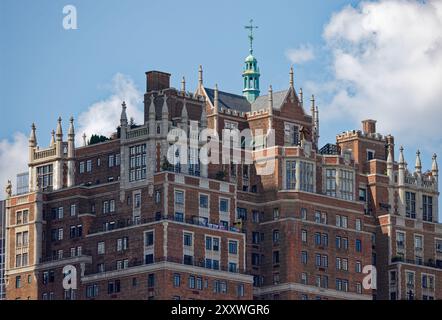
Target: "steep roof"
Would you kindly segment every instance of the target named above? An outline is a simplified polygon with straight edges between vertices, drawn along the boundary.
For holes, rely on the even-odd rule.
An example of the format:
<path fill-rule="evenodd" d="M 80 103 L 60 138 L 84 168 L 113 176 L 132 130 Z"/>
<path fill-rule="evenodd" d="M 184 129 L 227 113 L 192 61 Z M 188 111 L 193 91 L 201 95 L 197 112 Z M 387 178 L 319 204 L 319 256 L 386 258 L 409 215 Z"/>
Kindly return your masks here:
<path fill-rule="evenodd" d="M 248 112 L 251 110 L 251 106 L 248 100 L 243 96 L 225 92 L 221 91 L 218 91 L 218 104 L 219 108 L 224 108 L 229 109 L 236 110 L 240 112 Z M 206 91 L 207 95 L 213 105 L 214 101 L 214 90 L 206 87 L 203 89 Z"/>
<path fill-rule="evenodd" d="M 273 92 L 273 109 L 276 110 L 280 110 L 281 107 L 287 95 L 289 90 L 282 90 L 284 91 Z M 256 111 L 268 108 L 268 95 L 263 95 L 259 97 L 252 103 L 251 107 L 251 111 Z"/>

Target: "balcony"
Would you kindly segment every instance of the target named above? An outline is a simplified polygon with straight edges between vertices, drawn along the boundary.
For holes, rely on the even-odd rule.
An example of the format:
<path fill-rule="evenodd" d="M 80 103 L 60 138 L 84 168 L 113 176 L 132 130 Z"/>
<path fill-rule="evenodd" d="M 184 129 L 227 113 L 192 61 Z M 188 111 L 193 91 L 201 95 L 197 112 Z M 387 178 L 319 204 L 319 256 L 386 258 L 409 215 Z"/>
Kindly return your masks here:
<path fill-rule="evenodd" d="M 218 269 L 208 268 L 205 265 L 205 259 L 193 259 L 192 263 L 184 263 L 183 258 L 167 257 L 156 258 L 152 263 L 145 263 L 145 261 L 141 259 L 142 260 L 135 259 L 129 262 L 128 268 L 122 268 L 118 269 L 116 263 L 106 266 L 105 271 L 86 270 L 85 275 L 91 275 L 104 274 L 116 271 L 122 271 L 130 269 L 130 268 L 143 266 L 152 265 L 156 263 L 167 262 L 197 267 L 215 271 L 219 271 L 238 274 L 248 274 L 244 271 L 241 271 L 241 269 L 237 268 L 233 270 L 227 266 L 220 266 Z"/>
<path fill-rule="evenodd" d="M 400 256 L 394 256 L 396 257 L 392 257 L 391 262 L 392 263 L 402 262 L 419 266 L 423 266 L 435 268 L 440 269 L 442 269 L 442 260 L 438 260 L 434 261 L 435 260 L 430 259 L 426 261 L 419 261 L 412 259 L 406 259 Z"/>
<path fill-rule="evenodd" d="M 115 224 L 111 229 L 102 227 L 90 229 L 88 233 L 89 235 L 98 233 L 111 231 L 129 227 L 143 224 L 156 222 L 167 221 L 171 221 L 183 223 L 191 225 L 203 227 L 216 230 L 229 231 L 239 233 L 244 233 L 245 230 L 232 226 L 228 228 L 223 225 L 220 225 L 206 222 L 205 220 L 198 216 L 192 216 L 192 218 L 182 219 L 181 217 L 169 216 L 158 216 L 151 218 L 121 220 L 115 223 Z"/>

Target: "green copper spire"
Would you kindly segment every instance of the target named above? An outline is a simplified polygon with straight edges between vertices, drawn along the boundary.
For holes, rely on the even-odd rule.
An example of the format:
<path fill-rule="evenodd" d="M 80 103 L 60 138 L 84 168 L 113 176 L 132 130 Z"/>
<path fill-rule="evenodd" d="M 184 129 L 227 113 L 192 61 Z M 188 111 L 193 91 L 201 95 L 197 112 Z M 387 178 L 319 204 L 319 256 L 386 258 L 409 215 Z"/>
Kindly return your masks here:
<path fill-rule="evenodd" d="M 250 25 L 244 27 L 250 30 L 249 38 L 250 42 L 250 53 L 245 60 L 245 67 L 243 73 L 243 77 L 244 85 L 243 94 L 251 103 L 256 100 L 260 93 L 259 86 L 259 79 L 260 75 L 259 70 L 256 59 L 253 55 L 253 39 L 254 41 L 253 33 L 253 29 L 259 28 L 257 26 L 253 26 L 253 19 L 250 20 Z"/>

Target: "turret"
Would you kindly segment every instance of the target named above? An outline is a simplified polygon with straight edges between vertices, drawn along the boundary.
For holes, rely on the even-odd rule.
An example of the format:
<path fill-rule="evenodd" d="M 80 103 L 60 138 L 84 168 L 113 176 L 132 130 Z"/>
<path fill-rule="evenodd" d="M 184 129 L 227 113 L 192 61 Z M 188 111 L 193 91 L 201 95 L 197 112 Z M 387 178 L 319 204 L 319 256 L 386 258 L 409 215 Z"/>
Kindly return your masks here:
<path fill-rule="evenodd" d="M 50 146 L 52 149 L 55 145 L 55 131 L 53 130 L 52 129 L 51 134 Z"/>
<path fill-rule="evenodd" d="M 37 144 L 36 131 L 36 127 L 34 123 L 32 123 L 30 136 L 29 139 L 29 145 L 28 143 L 29 149 L 29 162 L 31 162 L 33 161 L 34 149 L 36 148 Z"/>
<path fill-rule="evenodd" d="M 68 132 L 68 168 L 67 183 L 67 187 L 71 187 L 75 185 L 75 163 L 74 159 L 75 155 L 75 138 L 74 123 L 74 119 L 72 116 L 70 119 L 70 124 Z"/>
<path fill-rule="evenodd" d="M 398 168 L 398 184 L 400 185 L 404 185 L 405 183 L 405 161 L 403 152 L 404 150 L 403 146 L 401 146 L 400 149 L 399 159 Z"/>
<path fill-rule="evenodd" d="M 123 101 L 122 105 L 122 109 L 120 118 L 121 134 L 121 138 L 125 140 L 126 136 L 128 128 L 128 121 L 126 111 L 127 107 L 125 101 Z"/>
<path fill-rule="evenodd" d="M 155 97 L 152 93 L 151 98 L 151 102 L 149 108 L 148 126 L 149 130 L 149 135 L 154 136 L 156 133 L 156 112 L 155 105 L 154 100 L 155 102 Z"/>
<path fill-rule="evenodd" d="M 393 169 L 394 169 L 393 165 L 394 165 L 393 153 L 392 148 L 393 148 L 391 144 L 389 144 L 388 147 L 387 166 L 387 176 L 389 177 L 389 181 L 392 183 L 394 180 L 394 174 Z"/>
<path fill-rule="evenodd" d="M 437 155 L 434 153 L 432 157 L 432 175 L 435 179 L 437 183 L 438 181 L 438 168 L 437 159 Z"/>
<path fill-rule="evenodd" d="M 181 121 L 183 125 L 183 130 L 185 130 L 187 135 L 188 121 L 188 113 L 186 103 L 186 99 L 184 99 L 183 106 L 181 114 Z"/>
<path fill-rule="evenodd" d="M 167 98 L 166 94 L 164 94 L 162 110 L 162 134 L 163 136 L 167 136 L 168 132 L 169 120 L 169 113 L 168 109 Z"/>
<path fill-rule="evenodd" d="M 415 167 L 415 171 L 419 176 L 422 172 L 422 165 L 420 156 L 420 152 L 421 151 L 417 150 L 416 155 Z"/>
<path fill-rule="evenodd" d="M 270 130 L 272 129 L 272 125 L 273 109 L 273 94 L 272 85 L 269 86 L 268 97 L 268 101 L 269 115 L 269 119 L 268 130 Z"/>
<path fill-rule="evenodd" d="M 219 101 L 218 86 L 219 85 L 215 84 L 214 97 L 214 115 L 213 129 L 216 134 L 218 131 L 218 109 Z"/>
<path fill-rule="evenodd" d="M 63 155 L 63 140 L 62 123 L 62 119 L 60 116 L 58 119 L 56 131 L 56 153 L 58 158 L 61 158 Z"/>

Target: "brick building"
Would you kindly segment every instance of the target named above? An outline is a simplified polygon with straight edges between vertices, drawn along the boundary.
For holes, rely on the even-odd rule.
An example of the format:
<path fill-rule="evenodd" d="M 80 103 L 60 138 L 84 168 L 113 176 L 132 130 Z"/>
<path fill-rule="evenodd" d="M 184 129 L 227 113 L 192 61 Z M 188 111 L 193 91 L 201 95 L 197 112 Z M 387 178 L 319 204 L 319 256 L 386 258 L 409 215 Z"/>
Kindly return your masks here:
<path fill-rule="evenodd" d="M 6 210 L 5 201 L 3 200 L 4 201 L 0 201 L 0 300 L 6 299 L 5 298 L 5 276 L 4 278 L 5 272 L 5 226 L 6 228 L 5 222 L 5 218 Z"/>
<path fill-rule="evenodd" d="M 376 132 L 376 120 L 364 120 L 362 129 L 339 134 L 335 143 L 319 148 L 319 112 L 312 95 L 309 113 L 305 108 L 302 90 L 295 91 L 292 68 L 288 89 L 260 96 L 258 63 L 251 50 L 245 61 L 243 96 L 204 86 L 201 66 L 197 90 L 187 92 L 184 77 L 180 89 L 170 88 L 170 74 L 158 71 L 147 72 L 144 100 L 144 124 L 130 125 L 123 102 L 119 127 L 109 140 L 75 147 L 74 121 L 71 117 L 66 141 L 60 118 L 49 148 L 39 148 L 34 124 L 29 138 L 29 193 L 8 196 L 6 222 L 6 293 L 8 299 L 333 299 L 442 299 L 442 228 L 438 222 L 438 170 L 435 155 L 431 171 L 423 172 L 418 153 L 414 172 L 408 171 L 401 148 L 398 163 L 394 156 L 394 137 Z M 232 150 L 226 147 L 223 129 L 247 131 L 254 137 L 239 136 Z M 372 265 L 377 267 L 377 289 L 364 285 L 365 268 Z M 177 140 L 187 143 L 195 136 L 201 140 L 187 152 L 173 144 Z M 209 164 L 199 160 L 198 153 L 215 158 L 227 159 L 236 152 L 240 157 Z M 70 283 L 75 288 L 63 285 L 67 266 L 75 266 Z M 272 166 L 270 174 L 263 171 L 269 158 Z M 168 134 L 176 130 L 175 140 L 168 139 Z M 211 135 L 202 137 L 205 129 L 210 129 Z M 267 143 L 272 135 L 275 144 Z"/>

